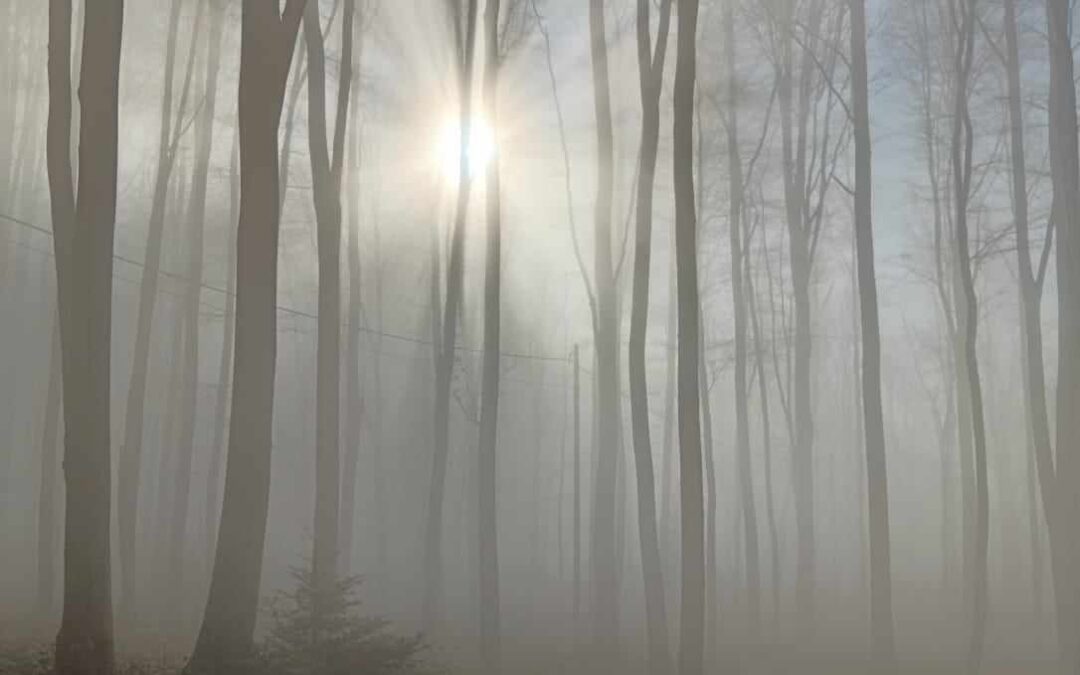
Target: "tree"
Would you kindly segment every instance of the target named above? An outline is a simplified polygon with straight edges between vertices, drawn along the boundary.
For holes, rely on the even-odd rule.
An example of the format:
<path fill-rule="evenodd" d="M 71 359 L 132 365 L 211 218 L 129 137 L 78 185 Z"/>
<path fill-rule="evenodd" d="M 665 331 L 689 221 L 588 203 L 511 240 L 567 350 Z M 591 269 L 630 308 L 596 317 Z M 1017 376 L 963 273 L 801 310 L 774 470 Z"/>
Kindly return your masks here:
<path fill-rule="evenodd" d="M 894 659 L 888 488 L 881 387 L 881 354 L 872 223 L 872 169 L 866 45 L 866 15 L 865 0 L 851 0 L 851 22 L 852 109 L 855 146 L 855 187 L 854 204 L 856 251 L 862 348 L 862 402 L 866 451 L 867 485 L 870 539 L 871 629 L 873 653 L 879 667 L 890 668 Z"/>
<path fill-rule="evenodd" d="M 1058 348 L 1055 480 L 1050 480 L 1049 462 L 1044 458 L 1039 469 L 1043 501 L 1051 542 L 1051 560 L 1054 578 L 1059 648 L 1063 672 L 1075 672 L 1080 666 L 1080 589 L 1078 538 L 1065 523 L 1075 520 L 1080 489 L 1077 445 L 1080 431 L 1080 359 L 1077 352 L 1080 341 L 1080 267 L 1075 262 L 1080 259 L 1080 198 L 1077 188 L 1080 177 L 1073 54 L 1070 37 L 1070 3 L 1066 0 L 1047 0 L 1046 11 L 1050 63 L 1049 142 L 1053 193 L 1052 218 L 1057 224 L 1058 239 L 1056 257 L 1058 292 Z"/>
<path fill-rule="evenodd" d="M 56 639 L 56 672 L 62 675 L 112 673 L 113 643 L 110 543 L 111 458 L 110 453 L 110 378 L 112 259 L 116 208 L 119 73 L 124 3 L 120 0 L 91 3 L 85 7 L 80 85 L 81 121 L 78 185 L 74 183 L 71 154 L 71 1 L 50 0 L 49 11 L 47 158 L 57 277 L 63 386 L 65 487 L 64 604 L 61 626 Z"/>
<path fill-rule="evenodd" d="M 121 591 L 121 616 L 126 620 L 133 619 L 135 608 L 136 548 L 136 529 L 139 511 L 138 498 L 149 357 L 153 318 L 157 299 L 162 247 L 170 180 L 177 156 L 179 143 L 186 127 L 182 123 L 187 107 L 203 4 L 199 4 L 186 65 L 178 109 L 174 112 L 174 77 L 179 21 L 182 4 L 179 0 L 172 0 L 169 13 L 157 156 L 151 211 L 149 215 L 144 270 L 140 283 L 133 362 L 128 384 L 123 437 L 118 470 L 117 511 Z"/>
<path fill-rule="evenodd" d="M 989 528 L 989 503 L 986 460 L 986 436 L 981 383 L 977 354 L 978 303 L 975 291 L 968 232 L 968 205 L 971 193 L 974 136 L 969 104 L 969 92 L 974 50 L 976 15 L 975 0 L 952 0 L 949 6 L 951 23 L 957 38 L 953 62 L 955 82 L 952 125 L 951 162 L 955 208 L 954 227 L 956 265 L 960 279 L 961 303 L 965 363 L 972 406 L 972 431 L 975 467 L 976 507 L 973 569 L 971 577 L 971 614 L 972 626 L 968 665 L 971 672 L 977 673 L 981 667 L 987 610 L 987 563 Z"/>
<path fill-rule="evenodd" d="M 672 2 L 668 0 L 662 2 L 655 51 L 652 46 L 649 0 L 637 0 L 637 45 L 642 122 L 640 151 L 641 163 L 638 173 L 633 288 L 630 334 L 628 350 L 632 429 L 637 485 L 638 520 L 645 594 L 650 673 L 663 673 L 669 669 L 668 634 L 657 523 L 656 502 L 645 361 L 645 348 L 650 280 L 653 198 L 659 139 L 660 117 L 659 103 L 662 87 Z"/>
<path fill-rule="evenodd" d="M 435 629 L 438 620 L 442 591 L 442 518 L 449 447 L 450 390 L 453 371 L 458 318 L 461 302 L 464 266 L 465 230 L 471 186 L 469 160 L 472 119 L 473 71 L 478 9 L 478 0 L 468 0 L 464 17 L 459 1 L 450 0 L 450 12 L 454 30 L 455 60 L 454 64 L 459 108 L 458 169 L 455 212 L 446 272 L 445 302 L 433 302 L 433 348 L 435 355 L 435 394 L 432 473 L 429 488 L 425 537 L 425 575 L 424 620 L 427 630 Z M 440 296 L 437 279 L 438 265 L 433 265 L 432 299 L 437 301 Z M 433 248 L 433 260 L 438 261 L 438 245 Z M 437 312 L 441 303 L 443 312 L 440 320 Z"/>
<path fill-rule="evenodd" d="M 43 621 L 52 615 L 56 582 L 56 566 L 55 545 L 59 529 L 56 509 L 58 498 L 56 483 L 60 467 L 57 456 L 59 433 L 61 429 L 61 399 L 62 395 L 60 329 L 58 316 L 54 314 L 50 353 L 49 376 L 40 452 L 41 456 L 37 519 L 37 615 Z"/>
<path fill-rule="evenodd" d="M 698 0 L 680 0 L 677 16 L 678 42 L 674 94 L 674 167 L 678 301 L 678 403 L 681 489 L 681 637 L 678 665 L 682 675 L 697 675 L 703 672 L 704 638 L 704 544 L 701 429 L 698 373 L 699 347 L 699 315 L 696 224 L 693 173 L 693 130 Z"/>
<path fill-rule="evenodd" d="M 620 424 L 618 316 L 614 265 L 612 257 L 613 136 L 604 2 L 600 0 L 589 0 L 590 49 L 597 139 L 597 193 L 594 209 L 594 291 L 590 288 L 597 366 L 597 467 L 595 473 L 592 542 L 593 627 L 594 643 L 600 654 L 615 653 L 618 607 L 616 512 L 617 497 L 618 437 Z"/>
<path fill-rule="evenodd" d="M 341 302 L 340 250 L 342 217 L 341 190 L 352 73 L 353 24 L 356 0 L 345 0 L 341 32 L 342 45 L 332 150 L 327 149 L 325 57 L 318 2 L 307 2 L 303 22 L 308 65 L 308 131 L 314 202 L 318 231 L 319 296 L 316 393 L 316 500 L 314 520 L 313 583 L 318 595 L 332 592 L 337 579 L 337 566 L 340 507 L 339 493 L 341 464 L 339 447 Z"/>
<path fill-rule="evenodd" d="M 199 319 L 204 261 L 204 237 L 208 180 L 213 134 L 225 17 L 225 6 L 223 0 L 211 0 L 208 22 L 210 32 L 207 50 L 203 102 L 196 125 L 196 154 L 187 214 L 188 242 L 186 279 L 187 287 L 182 303 L 183 322 L 186 328 L 180 360 L 183 370 L 179 410 L 180 417 L 177 459 L 173 475 L 174 480 L 172 514 L 169 526 L 168 561 L 168 575 L 173 613 L 177 620 L 184 618 L 184 548 L 190 497 L 191 468 L 194 454 L 199 370 Z"/>
<path fill-rule="evenodd" d="M 487 672 L 499 673 L 500 628 L 499 623 L 499 574 L 496 511 L 497 420 L 498 416 L 499 390 L 501 274 L 501 240 L 500 155 L 496 141 L 494 155 L 489 159 L 486 172 L 486 248 L 484 290 L 484 331 L 478 465 L 480 613 L 480 634 L 483 663 Z M 498 96 L 500 61 L 499 28 L 500 0 L 487 0 L 484 15 L 484 34 L 485 54 L 483 88 L 485 110 L 489 124 L 498 132 Z"/>
<path fill-rule="evenodd" d="M 739 146 L 738 119 L 738 84 L 736 76 L 736 50 L 734 3 L 730 1 L 724 5 L 723 19 L 725 34 L 725 57 L 728 112 L 726 120 L 729 178 L 729 234 L 734 330 L 734 371 L 735 433 L 738 476 L 745 542 L 744 551 L 747 581 L 748 605 L 751 639 L 755 639 L 760 628 L 760 557 L 751 459 L 748 398 L 750 394 L 747 382 L 747 304 L 743 276 L 744 271 L 741 226 L 744 208 L 743 166 Z"/>
<path fill-rule="evenodd" d="M 250 656 L 257 606 L 269 494 L 276 345 L 276 304 L 279 221 L 279 186 L 277 136 L 287 74 L 305 0 L 288 0 L 280 14 L 277 6 L 256 0 L 245 0 L 242 10 L 239 104 L 239 135 L 241 166 L 240 215 L 237 236 L 237 280 L 235 360 L 224 498 L 208 601 L 195 648 L 187 667 L 190 674 L 227 672 Z"/>

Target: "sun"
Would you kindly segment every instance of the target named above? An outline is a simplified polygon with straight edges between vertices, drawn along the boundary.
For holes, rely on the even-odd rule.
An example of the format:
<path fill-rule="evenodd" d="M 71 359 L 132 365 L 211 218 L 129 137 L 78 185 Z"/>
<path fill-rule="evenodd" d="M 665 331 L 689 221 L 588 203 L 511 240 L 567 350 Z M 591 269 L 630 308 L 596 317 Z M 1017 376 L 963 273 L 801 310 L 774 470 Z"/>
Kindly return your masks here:
<path fill-rule="evenodd" d="M 475 115 L 472 120 L 468 153 L 468 171 L 470 179 L 483 174 L 495 154 L 496 144 L 494 132 L 487 120 Z M 442 125 L 437 145 L 437 159 L 443 176 L 446 180 L 452 182 L 458 179 L 460 160 L 459 152 L 460 142 L 460 127 L 456 118 L 449 118 Z"/>

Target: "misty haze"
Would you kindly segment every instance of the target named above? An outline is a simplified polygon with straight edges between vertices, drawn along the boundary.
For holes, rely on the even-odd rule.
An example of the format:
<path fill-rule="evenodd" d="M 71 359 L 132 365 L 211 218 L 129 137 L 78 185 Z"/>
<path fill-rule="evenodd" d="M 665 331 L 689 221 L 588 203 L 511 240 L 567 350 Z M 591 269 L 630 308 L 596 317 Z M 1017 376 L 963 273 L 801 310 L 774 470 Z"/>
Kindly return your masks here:
<path fill-rule="evenodd" d="M 1080 153 L 1075 62 L 1080 16 L 1072 0 L 0 0 L 0 674 L 251 675 L 708 675 L 1080 675 Z"/>

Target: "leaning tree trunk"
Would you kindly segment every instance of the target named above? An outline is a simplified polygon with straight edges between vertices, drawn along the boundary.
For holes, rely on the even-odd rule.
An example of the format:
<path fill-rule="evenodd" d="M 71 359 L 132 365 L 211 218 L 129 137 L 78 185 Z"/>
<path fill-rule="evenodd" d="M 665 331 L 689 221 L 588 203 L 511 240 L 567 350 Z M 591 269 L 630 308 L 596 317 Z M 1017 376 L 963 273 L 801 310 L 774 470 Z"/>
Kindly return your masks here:
<path fill-rule="evenodd" d="M 340 256 L 342 211 L 340 195 L 352 73 L 353 20 L 356 0 L 345 0 L 342 30 L 342 44 L 332 149 L 327 149 L 325 53 L 317 2 L 308 2 L 304 12 L 304 32 L 308 64 L 308 117 L 309 149 L 318 235 L 318 306 L 316 404 L 316 495 L 312 571 L 315 592 L 315 617 L 319 620 L 336 587 L 340 504 L 340 389 L 341 293 Z"/>
<path fill-rule="evenodd" d="M 681 638 L 678 663 L 680 675 L 700 675 L 703 671 L 704 639 L 704 543 L 701 428 L 698 373 L 699 347 L 699 312 L 697 258 L 697 217 L 695 210 L 693 171 L 693 121 L 696 69 L 697 0 L 681 0 L 678 9 L 678 43 L 674 95 L 674 167 L 678 301 L 678 357 L 679 425 L 682 529 L 681 534 L 682 571 L 681 578 Z"/>
<path fill-rule="evenodd" d="M 81 124 L 79 151 L 79 186 L 74 185 L 70 147 L 71 125 L 71 1 L 50 0 L 49 15 L 47 155 L 60 321 L 65 440 L 64 461 L 65 488 L 64 610 L 56 643 L 56 673 L 61 674 L 109 675 L 113 670 L 113 638 L 110 541 L 111 450 L 110 445 L 110 383 L 112 260 L 116 208 L 119 74 L 123 15 L 123 0 L 94 2 L 86 5 L 80 82 Z"/>
<path fill-rule="evenodd" d="M 870 607 L 873 656 L 877 667 L 890 670 L 894 657 L 888 488 L 881 387 L 880 338 L 872 224 L 872 187 L 871 140 L 867 80 L 865 0 L 851 0 L 852 103 L 855 147 L 855 189 L 854 204 L 856 251 L 862 348 L 862 402 L 866 448 L 867 486 L 870 539 Z"/>
<path fill-rule="evenodd" d="M 241 170 L 241 200 L 237 242 L 237 320 L 232 400 L 225 490 L 213 573 L 202 626 L 188 666 L 189 673 L 225 672 L 251 657 L 268 508 L 277 332 L 276 323 L 277 259 L 279 231 L 277 136 L 286 77 L 305 0 L 288 0 L 282 15 L 275 4 L 246 0 L 242 9 L 239 115 Z"/>
<path fill-rule="evenodd" d="M 663 673 L 669 671 L 668 635 L 662 569 L 657 525 L 656 500 L 645 362 L 645 349 L 649 297 L 654 186 L 658 151 L 660 116 L 659 104 L 670 22 L 671 0 L 665 0 L 662 6 L 655 55 L 652 47 L 648 0 L 637 0 L 637 39 L 640 93 L 643 116 L 637 191 L 633 292 L 628 352 L 632 431 L 637 484 L 638 523 L 645 594 L 649 673 Z"/>

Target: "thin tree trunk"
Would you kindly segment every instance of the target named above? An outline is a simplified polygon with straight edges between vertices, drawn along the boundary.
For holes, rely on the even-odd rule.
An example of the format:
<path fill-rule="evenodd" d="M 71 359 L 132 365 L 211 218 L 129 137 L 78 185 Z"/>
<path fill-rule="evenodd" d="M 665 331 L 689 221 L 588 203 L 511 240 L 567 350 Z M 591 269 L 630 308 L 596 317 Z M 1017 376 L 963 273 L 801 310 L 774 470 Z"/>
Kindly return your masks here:
<path fill-rule="evenodd" d="M 500 628 L 498 544 L 496 515 L 497 475 L 497 427 L 500 379 L 499 370 L 501 287 L 501 216 L 499 151 L 496 141 L 494 155 L 489 159 L 486 172 L 486 248 L 484 290 L 484 333 L 478 467 L 480 643 L 485 672 L 500 673 Z M 487 0 L 484 14 L 485 54 L 483 93 L 485 112 L 492 129 L 498 130 L 499 42 L 499 0 Z"/>
<path fill-rule="evenodd" d="M 142 277 L 140 283 L 132 367 L 129 378 L 124 414 L 124 432 L 118 470 L 117 511 L 121 591 L 120 596 L 122 624 L 131 623 L 135 618 L 136 550 L 136 530 L 139 511 L 138 504 L 139 482 L 145 419 L 145 405 L 153 319 L 157 299 L 162 246 L 170 181 L 176 158 L 176 151 L 181 129 L 177 122 L 183 118 L 192 71 L 198 32 L 198 21 L 194 25 L 179 109 L 174 118 L 174 77 L 179 20 L 182 7 L 180 0 L 172 0 L 168 22 L 163 89 L 161 102 L 157 160 Z M 203 10 L 200 2 L 198 15 Z"/>
<path fill-rule="evenodd" d="M 967 221 L 968 203 L 971 191 L 973 133 L 968 101 L 974 44 L 975 0 L 956 0 L 951 9 L 954 25 L 960 31 L 954 61 L 956 81 L 952 138 L 952 168 L 955 197 L 955 241 L 964 319 L 964 355 L 971 401 L 975 467 L 976 510 L 971 588 L 971 612 L 972 626 L 968 657 L 969 672 L 978 673 L 982 665 L 987 608 L 987 566 L 989 523 L 985 425 L 981 383 L 976 350 L 977 346 L 978 307 L 974 284 Z"/>
<path fill-rule="evenodd" d="M 749 634 L 750 642 L 756 641 L 760 631 L 760 556 L 751 457 L 748 401 L 749 389 L 747 382 L 747 332 L 746 299 L 743 281 L 743 246 L 740 228 L 744 200 L 743 167 L 739 147 L 738 124 L 738 84 L 736 74 L 735 20 L 733 2 L 724 4 L 723 19 L 725 34 L 725 48 L 727 99 L 728 109 L 726 122 L 729 175 L 729 244 L 731 264 L 730 268 L 734 326 L 734 370 L 735 434 L 739 493 L 745 541 L 744 553 L 746 570 Z"/>
<path fill-rule="evenodd" d="M 865 0 L 851 0 L 852 103 L 855 145 L 855 189 L 854 206 L 856 250 L 862 349 L 862 402 L 866 448 L 867 489 L 870 538 L 870 609 L 873 658 L 878 668 L 890 670 L 894 667 L 894 650 L 888 488 L 881 387 L 881 354 L 872 224 L 872 175 L 870 122 L 867 79 Z"/>
<path fill-rule="evenodd" d="M 50 620 L 55 604 L 56 572 L 56 560 L 55 547 L 58 531 L 56 507 L 58 502 L 57 479 L 61 468 L 58 459 L 58 443 L 61 427 L 61 402 L 62 392 L 61 369 L 61 342 L 59 316 L 54 311 L 50 355 L 49 377 L 40 453 L 41 457 L 37 521 L 37 615 L 41 621 Z"/>
<path fill-rule="evenodd" d="M 702 455 L 699 380 L 700 339 L 697 258 L 697 217 L 695 211 L 693 171 L 693 122 L 696 67 L 697 0 L 681 0 L 678 9 L 678 43 L 674 95 L 674 163 L 673 170 L 675 189 L 678 298 L 678 366 L 681 508 L 682 519 L 681 534 L 682 571 L 681 578 L 681 636 L 679 654 L 679 672 L 683 675 L 698 675 L 703 672 L 704 641 L 705 593 Z"/>
<path fill-rule="evenodd" d="M 307 2 L 303 22 L 308 64 L 308 132 L 314 201 L 318 232 L 318 305 L 316 401 L 316 497 L 312 564 L 317 618 L 335 590 L 338 573 L 341 462 L 339 442 L 340 426 L 341 320 L 341 277 L 340 268 L 342 212 L 340 191 L 344 164 L 344 149 L 352 74 L 352 53 L 355 0 L 345 0 L 342 30 L 342 44 L 334 130 L 331 149 L 327 147 L 325 52 L 317 2 Z"/>
<path fill-rule="evenodd" d="M 580 612 L 582 589 L 581 566 L 582 555 L 581 548 L 581 435 L 580 364 L 579 345 L 575 344 L 572 357 L 574 374 L 573 379 L 574 394 L 573 399 L 573 432 L 574 436 L 573 475 L 573 557 L 574 630 L 576 634 L 580 634 L 581 627 Z"/>
<path fill-rule="evenodd" d="M 618 314 L 612 257 L 613 135 L 604 4 L 602 0 L 590 0 L 589 9 L 590 46 L 597 140 L 597 193 L 594 208 L 594 273 L 597 307 L 594 331 L 597 364 L 596 379 L 597 406 L 595 412 L 598 427 L 597 464 L 595 475 L 592 540 L 593 642 L 599 656 L 611 658 L 617 651 L 618 595 L 617 509 L 618 441 L 620 424 Z"/>
<path fill-rule="evenodd" d="M 116 208 L 119 74 L 123 15 L 123 0 L 94 2 L 86 6 L 80 83 L 81 123 L 86 129 L 79 145 L 80 185 L 74 186 L 70 146 L 71 124 L 71 1 L 49 0 L 48 101 L 47 152 L 60 322 L 65 440 L 64 463 L 65 486 L 64 609 L 56 644 L 56 672 L 61 675 L 107 675 L 113 672 L 113 645 L 110 536 L 111 457 L 110 452 L 110 383 L 112 260 Z"/>
<path fill-rule="evenodd" d="M 435 631 L 439 622 L 442 597 L 442 551 L 443 507 L 450 434 L 449 413 L 458 317 L 462 293 L 466 236 L 465 232 L 471 186 L 469 156 L 471 128 L 474 53 L 476 40 L 478 0 L 469 0 L 463 27 L 460 11 L 455 4 L 454 20 L 458 62 L 457 69 L 459 124 L 458 170 L 455 213 L 446 272 L 446 294 L 436 356 L 436 369 L 432 472 L 428 495 L 424 561 L 425 583 L 423 621 L 426 631 Z"/>
<path fill-rule="evenodd" d="M 185 568 L 184 547 L 188 523 L 188 507 L 190 499 L 191 468 L 194 454 L 198 391 L 200 326 L 199 319 L 204 261 L 204 237 L 210 157 L 213 146 L 213 132 L 220 58 L 224 32 L 225 8 L 222 0 L 214 0 L 210 3 L 208 51 L 203 85 L 205 90 L 196 131 L 197 147 L 187 217 L 189 231 L 187 277 L 187 291 L 182 301 L 185 325 L 187 329 L 181 360 L 185 371 L 182 379 L 180 409 L 180 431 L 178 443 L 177 464 L 174 468 L 173 505 L 169 533 L 168 573 L 170 596 L 174 626 L 182 628 L 187 619 L 183 573 Z"/>
<path fill-rule="evenodd" d="M 1080 667 L 1080 566 L 1079 537 L 1069 528 L 1055 522 L 1075 522 L 1080 505 L 1080 453 L 1076 451 L 1080 440 L 1080 361 L 1077 352 L 1080 341 L 1080 221 L 1080 199 L 1077 189 L 1080 172 L 1077 145 L 1076 99 L 1070 25 L 1070 3 L 1066 0 L 1047 0 L 1047 20 L 1050 63 L 1049 140 L 1053 197 L 1053 220 L 1057 222 L 1058 238 L 1056 255 L 1058 311 L 1058 351 L 1055 478 L 1052 489 L 1041 479 L 1044 508 L 1048 525 L 1057 612 L 1057 629 L 1062 672 L 1076 672 Z M 1039 473 L 1049 473 L 1045 462 Z"/>
<path fill-rule="evenodd" d="M 239 206 L 239 129 L 234 129 L 232 148 L 230 152 L 230 200 L 229 217 L 226 227 L 226 283 L 225 306 L 223 321 L 223 337 L 219 365 L 218 385 L 216 395 L 213 444 L 209 464 L 206 492 L 205 522 L 207 569 L 211 567 L 214 561 L 218 519 L 220 514 L 221 475 L 224 451 L 227 440 L 226 422 L 229 414 L 229 396 L 233 358 L 233 347 L 235 327 L 236 243 L 236 228 Z"/>
<path fill-rule="evenodd" d="M 649 673 L 663 673 L 669 671 L 668 634 L 656 512 L 656 491 L 654 483 L 645 359 L 645 346 L 648 315 L 654 187 L 659 137 L 660 115 L 659 105 L 670 22 L 671 0 L 665 0 L 662 6 L 655 55 L 651 43 L 650 0 L 637 0 L 637 38 L 640 92 L 643 117 L 637 192 L 634 270 L 630 333 L 628 350 L 632 429 L 636 474 L 639 535 L 645 594 Z"/>
<path fill-rule="evenodd" d="M 237 321 L 230 429 L 224 498 L 211 584 L 202 626 L 187 669 L 189 673 L 226 672 L 250 657 L 258 600 L 269 495 L 276 346 L 276 303 L 279 221 L 278 130 L 286 77 L 305 0 L 288 0 L 281 15 L 276 4 L 245 0 L 242 11 L 239 116 L 241 168 L 241 200 L 237 244 Z"/>

